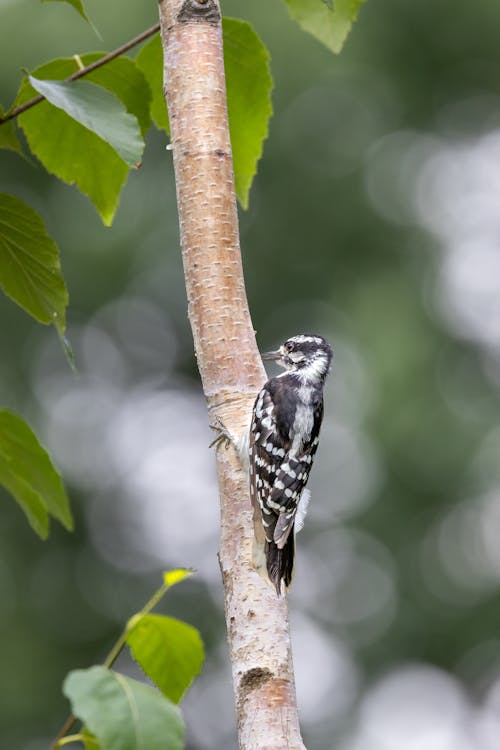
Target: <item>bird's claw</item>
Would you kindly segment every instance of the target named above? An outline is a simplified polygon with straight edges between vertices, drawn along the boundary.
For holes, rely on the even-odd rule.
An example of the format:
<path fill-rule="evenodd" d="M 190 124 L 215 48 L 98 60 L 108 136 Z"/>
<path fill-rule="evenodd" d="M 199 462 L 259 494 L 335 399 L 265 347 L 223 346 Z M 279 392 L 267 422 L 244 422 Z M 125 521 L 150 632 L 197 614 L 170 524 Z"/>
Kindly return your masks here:
<path fill-rule="evenodd" d="M 233 443 L 233 439 L 230 433 L 219 416 L 217 414 L 214 419 L 214 423 L 211 423 L 209 426 L 211 429 L 218 433 L 214 440 L 209 444 L 209 448 L 212 448 L 214 446 L 218 447 L 223 444 L 227 451 L 229 445 Z"/>

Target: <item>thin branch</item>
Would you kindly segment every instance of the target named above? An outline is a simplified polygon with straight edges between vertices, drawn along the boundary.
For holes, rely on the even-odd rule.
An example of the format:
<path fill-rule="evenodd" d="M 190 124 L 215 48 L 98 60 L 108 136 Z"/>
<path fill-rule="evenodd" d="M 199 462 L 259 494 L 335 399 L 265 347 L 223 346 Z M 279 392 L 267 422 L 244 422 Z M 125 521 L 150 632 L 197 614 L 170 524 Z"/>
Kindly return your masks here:
<path fill-rule="evenodd" d="M 50 750 L 55 750 L 60 746 L 60 742 L 70 729 L 73 727 L 77 720 L 77 717 L 72 714 L 70 714 L 63 725 L 60 729 L 55 738 L 49 749 Z"/>
<path fill-rule="evenodd" d="M 159 22 L 98 60 L 80 69 L 64 80 L 67 82 L 76 80 L 85 76 L 95 70 L 105 65 L 114 59 L 122 55 L 145 40 L 149 38 L 159 31 L 160 27 Z M 46 97 L 38 95 L 23 104 L 16 107 L 0 118 L 0 125 L 13 119 L 22 113 L 43 101 Z"/>

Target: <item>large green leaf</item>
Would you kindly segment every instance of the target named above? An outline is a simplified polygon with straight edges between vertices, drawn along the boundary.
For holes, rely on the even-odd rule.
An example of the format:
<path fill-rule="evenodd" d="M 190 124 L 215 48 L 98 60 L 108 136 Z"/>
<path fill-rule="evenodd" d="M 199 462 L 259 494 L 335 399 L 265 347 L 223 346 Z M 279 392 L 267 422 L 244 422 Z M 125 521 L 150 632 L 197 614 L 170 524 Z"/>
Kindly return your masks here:
<path fill-rule="evenodd" d="M 91 199 L 106 224 L 111 224 L 119 201 L 119 195 L 128 175 L 128 166 L 111 146 L 61 110 L 52 106 L 47 102 L 42 102 L 19 116 L 18 120 L 25 133 L 29 146 L 48 171 L 70 184 L 74 184 Z M 128 112 L 136 117 L 144 133 L 149 124 L 148 106 L 150 94 L 146 81 L 131 59 L 119 58 L 87 75 L 87 79 L 114 93 L 124 104 Z M 34 70 L 34 77 L 45 80 L 60 80 L 66 78 L 78 70 L 77 61 L 71 57 L 52 61 Z M 36 94 L 27 78 L 23 80 L 16 99 L 16 105 L 23 103 Z M 101 57 L 98 52 L 81 57 L 82 63 L 86 65 Z"/>
<path fill-rule="evenodd" d="M 291 17 L 299 23 L 303 29 L 311 34 L 335 53 L 339 53 L 351 29 L 353 22 L 356 20 L 361 4 L 366 0 L 285 0 Z"/>
<path fill-rule="evenodd" d="M 68 296 L 61 270 L 57 245 L 47 233 L 41 218 L 33 209 L 16 197 L 1 193 L 0 198 L 0 285 L 6 294 L 36 319 L 45 324 L 54 323 L 62 335 L 65 328 L 65 311 L 68 300 Z"/>
<path fill-rule="evenodd" d="M 0 409 L 0 482 L 15 498 L 25 513 L 34 530 L 44 539 L 48 533 L 48 512 L 57 519 L 68 529 L 72 529 L 73 523 L 68 500 L 59 474 L 54 467 L 45 449 L 41 446 L 32 430 L 19 416 L 6 409 Z"/>
<path fill-rule="evenodd" d="M 157 128 L 164 131 L 169 135 L 170 133 L 167 108 L 165 98 L 163 92 L 163 54 L 160 36 L 157 34 L 147 43 L 142 48 L 136 58 L 137 67 L 142 71 L 149 85 L 152 97 L 150 110 L 152 119 Z"/>
<path fill-rule="evenodd" d="M 180 710 L 156 690 L 137 681 L 111 671 L 101 666 L 95 666 L 85 670 L 77 670 L 70 673 L 64 681 L 63 692 L 71 701 L 73 714 L 83 721 L 86 727 L 95 735 L 103 750 L 183 750 L 184 728 Z"/>
<path fill-rule="evenodd" d="M 41 0 L 41 2 L 65 2 L 69 4 L 74 7 L 77 11 L 85 20 L 89 20 L 83 5 L 82 0 Z"/>
<path fill-rule="evenodd" d="M 170 617 L 158 615 L 146 615 L 141 617 L 130 619 L 130 629 L 127 634 L 127 642 L 135 659 L 144 671 L 166 696 L 175 703 L 179 703 L 183 695 L 194 679 L 200 672 L 204 657 L 203 645 L 198 631 L 190 625 Z"/>
<path fill-rule="evenodd" d="M 272 113 L 271 94 L 273 83 L 269 65 L 269 55 L 264 45 L 250 24 L 237 19 L 223 19 L 224 57 L 227 92 L 227 101 L 234 166 L 236 191 L 243 209 L 248 207 L 250 187 L 257 170 L 257 164 L 262 154 L 263 143 L 268 133 L 268 123 Z"/>
<path fill-rule="evenodd" d="M 67 82 L 44 80 L 29 75 L 30 85 L 48 101 L 108 143 L 129 166 L 134 166 L 140 162 L 144 146 L 137 119 L 128 113 L 120 100 L 101 87 L 87 81 L 79 80 Z"/>
<path fill-rule="evenodd" d="M 272 113 L 271 94 L 273 83 L 269 66 L 269 55 L 264 45 L 250 24 L 237 19 L 225 18 L 223 22 L 224 54 L 229 122 L 232 148 L 236 191 L 241 205 L 247 209 L 251 185 L 257 170 L 257 163 L 262 154 L 263 144 L 268 132 L 268 123 Z M 168 117 L 163 94 L 163 57 L 160 37 L 155 37 L 143 47 L 137 58 L 137 65 L 143 71 L 152 91 L 151 115 L 156 125 L 169 133 Z"/>

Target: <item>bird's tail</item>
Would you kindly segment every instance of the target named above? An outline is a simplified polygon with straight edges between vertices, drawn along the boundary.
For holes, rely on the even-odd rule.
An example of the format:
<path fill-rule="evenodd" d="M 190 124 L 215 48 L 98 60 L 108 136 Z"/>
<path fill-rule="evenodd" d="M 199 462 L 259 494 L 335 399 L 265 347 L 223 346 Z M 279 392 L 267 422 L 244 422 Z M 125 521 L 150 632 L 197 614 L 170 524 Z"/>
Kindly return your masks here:
<path fill-rule="evenodd" d="M 292 529 L 282 549 L 278 547 L 275 542 L 266 542 L 265 547 L 266 565 L 269 578 L 275 587 L 279 597 L 283 592 L 281 582 L 283 581 L 286 590 L 290 584 L 293 574 L 295 546 L 294 541 L 294 534 Z"/>

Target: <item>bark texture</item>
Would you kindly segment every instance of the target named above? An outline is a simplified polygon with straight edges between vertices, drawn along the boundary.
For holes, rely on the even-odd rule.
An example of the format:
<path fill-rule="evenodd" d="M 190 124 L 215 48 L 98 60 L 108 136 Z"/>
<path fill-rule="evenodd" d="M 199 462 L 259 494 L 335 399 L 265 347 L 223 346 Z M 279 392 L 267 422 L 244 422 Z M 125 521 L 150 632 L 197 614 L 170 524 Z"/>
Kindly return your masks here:
<path fill-rule="evenodd" d="M 211 419 L 217 414 L 235 435 L 247 428 L 252 404 L 266 377 L 256 344 L 245 292 L 239 241 L 238 222 L 226 102 L 220 7 L 217 0 L 160 0 L 159 5 L 164 61 L 164 82 L 171 129 L 182 252 L 190 318 L 198 364 Z M 251 564 L 253 529 L 248 480 L 233 449 L 218 448 L 217 456 L 221 506 L 221 540 L 219 556 L 225 592 L 225 608 L 236 704 L 240 749 L 245 750 L 304 750 L 298 722 L 286 599 L 278 599 L 274 590 L 255 571 Z"/>

